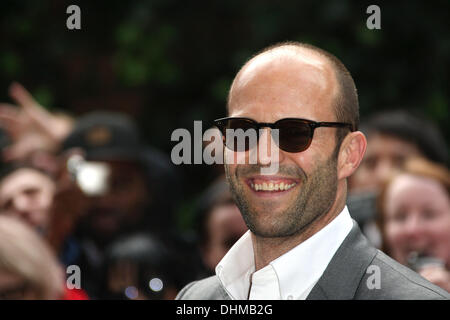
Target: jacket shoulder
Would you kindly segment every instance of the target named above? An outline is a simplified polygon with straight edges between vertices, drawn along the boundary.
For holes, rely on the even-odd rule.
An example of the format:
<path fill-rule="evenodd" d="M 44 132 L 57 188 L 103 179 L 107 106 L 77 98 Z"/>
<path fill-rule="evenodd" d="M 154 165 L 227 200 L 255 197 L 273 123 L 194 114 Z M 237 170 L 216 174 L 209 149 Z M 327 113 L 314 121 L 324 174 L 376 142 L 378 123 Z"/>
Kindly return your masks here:
<path fill-rule="evenodd" d="M 220 300 L 229 299 L 219 280 L 217 276 L 213 276 L 197 281 L 192 282 L 185 286 L 177 295 L 176 300 Z"/>
<path fill-rule="evenodd" d="M 355 296 L 356 299 L 374 299 L 411 300 L 435 300 L 450 299 L 450 294 L 446 291 L 430 282 L 412 270 L 394 260 L 379 250 L 378 251 L 361 282 Z M 379 280 L 373 280 L 379 275 Z M 370 269 L 371 266 L 375 266 Z"/>

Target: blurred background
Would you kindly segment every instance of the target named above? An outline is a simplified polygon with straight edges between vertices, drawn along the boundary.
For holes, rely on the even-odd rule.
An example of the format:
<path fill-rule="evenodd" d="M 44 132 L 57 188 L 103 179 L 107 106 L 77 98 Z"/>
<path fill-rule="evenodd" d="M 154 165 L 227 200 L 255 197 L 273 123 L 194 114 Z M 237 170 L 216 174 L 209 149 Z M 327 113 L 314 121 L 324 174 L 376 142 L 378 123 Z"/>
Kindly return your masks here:
<path fill-rule="evenodd" d="M 234 76 L 241 66 L 254 54 L 265 47 L 281 41 L 297 41 L 310 43 L 331 52 L 341 60 L 352 74 L 358 89 L 362 120 L 377 112 L 398 109 L 406 110 L 434 124 L 444 138 L 446 151 L 450 140 L 449 120 L 450 82 L 450 35 L 448 17 L 450 1 L 394 1 L 379 3 L 381 10 L 381 30 L 368 30 L 366 8 L 374 1 L 325 0 L 321 1 L 298 1 L 238 0 L 216 1 L 135 0 L 123 1 L 68 1 L 60 0 L 22 1 L 2 0 L 0 4 L 0 101 L 15 104 L 8 89 L 13 81 L 22 84 L 43 108 L 53 113 L 63 113 L 76 119 L 93 111 L 104 110 L 124 113 L 134 120 L 143 142 L 168 156 L 176 143 L 170 139 L 173 130 L 184 127 L 193 133 L 193 120 L 204 120 L 204 131 L 211 120 L 224 116 L 227 93 Z M 195 235 L 198 231 L 198 202 L 207 187 L 216 181 L 221 172 L 211 165 L 180 165 L 173 169 L 180 182 L 179 200 L 174 209 L 174 224 L 179 231 Z M 81 30 L 68 30 L 66 8 L 74 3 L 81 8 Z M 7 146 L 12 140 L 3 133 L 0 144 Z"/>

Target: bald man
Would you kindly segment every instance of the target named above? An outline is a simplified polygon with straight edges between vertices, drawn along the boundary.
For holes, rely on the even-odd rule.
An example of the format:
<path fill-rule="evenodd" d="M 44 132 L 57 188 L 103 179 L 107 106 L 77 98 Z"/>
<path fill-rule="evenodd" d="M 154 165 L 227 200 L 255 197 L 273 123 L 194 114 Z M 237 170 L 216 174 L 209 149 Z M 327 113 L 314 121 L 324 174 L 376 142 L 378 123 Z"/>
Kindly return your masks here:
<path fill-rule="evenodd" d="M 215 120 L 225 137 L 224 158 L 246 160 L 225 162 L 226 177 L 232 193 L 249 229 L 234 245 L 216 267 L 216 275 L 187 285 L 178 295 L 177 299 L 300 299 L 449 299 L 449 294 L 370 246 L 351 217 L 346 206 L 347 179 L 358 167 L 366 149 L 366 138 L 357 128 L 359 120 L 358 99 L 353 79 L 342 63 L 331 54 L 310 45 L 295 43 L 284 43 L 265 49 L 245 64 L 234 79 L 228 97 L 228 117 Z M 247 142 L 244 148 L 237 148 L 225 138 L 229 129 L 255 130 L 259 133 L 256 145 Z M 266 175 L 261 169 L 271 165 L 276 158 L 278 171 Z M 257 148 L 268 151 L 258 153 L 257 164 L 250 164 L 250 156 Z"/>

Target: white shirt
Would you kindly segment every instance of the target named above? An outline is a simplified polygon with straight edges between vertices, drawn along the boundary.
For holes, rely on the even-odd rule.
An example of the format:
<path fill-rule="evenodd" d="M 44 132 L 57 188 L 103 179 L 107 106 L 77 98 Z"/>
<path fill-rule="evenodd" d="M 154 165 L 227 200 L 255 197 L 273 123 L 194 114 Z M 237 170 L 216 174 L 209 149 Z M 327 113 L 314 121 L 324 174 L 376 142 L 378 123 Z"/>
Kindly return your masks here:
<path fill-rule="evenodd" d="M 274 260 L 270 264 L 255 272 L 254 255 L 250 230 L 246 232 L 233 246 L 219 263 L 216 268 L 216 274 L 230 297 L 236 300 L 257 299 L 261 300 L 268 299 L 273 300 L 288 299 L 304 300 L 322 275 L 335 253 L 349 233 L 353 226 L 353 222 L 346 206 L 340 214 L 318 232 L 286 253 Z"/>

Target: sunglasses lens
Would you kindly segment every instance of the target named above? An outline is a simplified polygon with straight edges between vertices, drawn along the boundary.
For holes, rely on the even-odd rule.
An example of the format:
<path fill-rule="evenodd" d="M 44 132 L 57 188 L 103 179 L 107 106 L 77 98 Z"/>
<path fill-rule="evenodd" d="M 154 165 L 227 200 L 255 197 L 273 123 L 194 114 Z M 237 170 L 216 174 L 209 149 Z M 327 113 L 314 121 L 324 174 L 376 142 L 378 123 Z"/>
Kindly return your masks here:
<path fill-rule="evenodd" d="M 302 121 L 294 120 L 285 120 L 278 122 L 276 127 L 279 129 L 279 148 L 287 152 L 300 152 L 306 150 L 309 146 L 312 140 L 311 133 L 311 128 L 308 123 Z"/>
<path fill-rule="evenodd" d="M 224 124 L 222 127 L 222 133 L 225 140 L 225 145 L 231 150 L 236 151 L 246 151 L 252 148 L 256 145 L 258 137 L 258 131 L 255 122 L 249 119 L 228 119 L 224 120 Z"/>
<path fill-rule="evenodd" d="M 231 119 L 220 120 L 217 124 L 222 133 L 225 144 L 227 148 L 233 151 L 246 151 L 255 147 L 258 141 L 258 124 L 250 119 L 234 118 L 229 118 Z M 306 150 L 309 146 L 312 140 L 312 129 L 307 121 L 286 119 L 277 122 L 275 128 L 279 130 L 278 144 L 280 149 L 284 151 L 294 153 Z"/>

